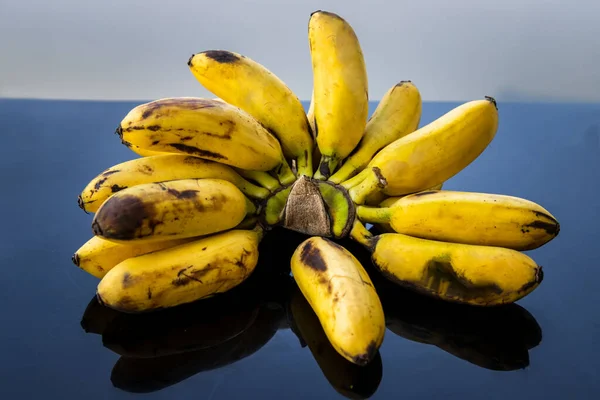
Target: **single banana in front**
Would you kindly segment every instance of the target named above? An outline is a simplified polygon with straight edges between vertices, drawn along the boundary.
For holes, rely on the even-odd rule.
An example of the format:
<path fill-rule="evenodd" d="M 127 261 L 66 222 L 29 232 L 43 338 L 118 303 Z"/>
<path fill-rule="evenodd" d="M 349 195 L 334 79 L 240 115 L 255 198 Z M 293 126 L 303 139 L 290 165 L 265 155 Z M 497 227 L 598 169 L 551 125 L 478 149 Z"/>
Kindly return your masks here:
<path fill-rule="evenodd" d="M 162 182 L 174 180 L 210 178 L 225 180 L 232 183 L 251 198 L 264 199 L 271 193 L 264 188 L 252 184 L 243 178 L 229 166 L 223 164 L 193 156 L 181 154 L 166 154 L 135 159 L 124 162 L 107 169 L 90 181 L 81 193 L 78 199 L 79 205 L 85 212 L 96 212 L 103 202 L 118 191 L 141 184 Z"/>
<path fill-rule="evenodd" d="M 123 119 L 116 131 L 125 144 L 131 144 L 146 150 L 188 154 L 247 170 L 268 171 L 273 170 L 283 182 L 290 183 L 294 181 L 295 177 L 284 157 L 278 140 L 250 115 L 239 108 L 222 101 L 191 97 L 177 97 L 160 99 L 134 107 Z"/>
<path fill-rule="evenodd" d="M 560 228 L 558 221 L 545 209 L 535 202 L 512 196 L 494 194 L 454 191 L 426 191 L 402 197 L 394 201 L 392 207 L 377 207 L 357 206 L 357 217 L 364 222 L 389 224 L 395 232 L 421 238 L 458 243 L 504 247 L 522 251 L 535 249 L 545 244 L 558 235 Z"/>
<path fill-rule="evenodd" d="M 105 201 L 95 214 L 92 224 L 94 234 L 108 240 L 123 243 L 130 243 L 134 241 L 161 241 L 205 235 L 230 229 L 241 223 L 248 213 L 256 212 L 254 207 L 238 188 L 230 182 L 218 179 L 184 179 L 158 183 L 141 184 L 117 192 Z"/>
<path fill-rule="evenodd" d="M 481 306 L 490 306 L 511 303 L 523 298 L 539 286 L 543 278 L 542 267 L 537 265 L 533 259 L 516 250 L 498 247 L 451 243 L 418 238 L 396 233 L 385 233 L 371 238 L 354 235 L 353 238 L 364 244 L 372 253 L 372 261 L 385 277 L 399 285 L 420 293 L 448 301 Z"/>
<path fill-rule="evenodd" d="M 385 330 L 385 321 L 381 303 L 370 279 L 363 266 L 349 251 L 329 240 L 321 237 L 311 237 L 299 245 L 291 258 L 291 272 L 302 293 L 316 314 L 330 342 L 339 354 L 349 361 L 359 365 L 365 365 L 374 359 L 383 341 Z"/>
<path fill-rule="evenodd" d="M 97 297 L 103 304 L 123 312 L 139 312 L 171 307 L 201 299 L 225 292 L 237 286 L 248 278 L 254 270 L 258 260 L 258 246 L 263 234 L 260 228 L 252 230 L 230 230 L 178 246 L 127 259 L 110 270 L 101 280 L 97 289 Z"/>
<path fill-rule="evenodd" d="M 422 101 L 419 90 L 411 81 L 401 81 L 385 93 L 367 124 L 364 134 L 356 150 L 345 160 L 339 170 L 328 179 L 335 183 L 344 182 L 366 167 L 377 152 L 381 149 L 394 141 L 415 131 L 420 123 L 422 108 Z"/>
<path fill-rule="evenodd" d="M 290 163 L 293 159 L 297 164 L 298 175 L 305 175 L 309 177 L 313 176 L 312 161 L 312 153 L 313 141 L 305 111 L 299 99 L 283 81 L 264 66 L 248 57 L 237 53 L 221 50 L 210 50 L 195 54 L 188 60 L 188 65 L 195 78 L 207 89 L 225 101 L 245 111 L 252 116 L 270 132 L 279 139 L 284 154 Z"/>
<path fill-rule="evenodd" d="M 316 11 L 310 16 L 308 33 L 313 74 L 314 102 L 314 116 L 317 133 L 316 140 L 322 156 L 319 167 L 315 174 L 316 179 L 327 179 L 335 170 L 339 163 L 353 151 L 363 136 L 368 116 L 368 82 L 365 62 L 359 41 L 353 29 L 347 21 L 332 12 Z"/>
<path fill-rule="evenodd" d="M 76 251 L 72 257 L 73 263 L 83 270 L 98 278 L 102 278 L 108 271 L 121 262 L 129 258 L 176 246 L 194 240 L 198 240 L 195 238 L 189 238 L 148 242 L 143 241 L 124 244 L 106 240 L 97 236 L 93 236 Z"/>
<path fill-rule="evenodd" d="M 438 119 L 408 135 L 396 140 L 379 151 L 364 170 L 353 178 L 341 183 L 348 191 L 356 204 L 362 204 L 367 196 L 376 191 L 383 190 L 389 197 L 418 192 L 448 180 L 462 170 L 478 157 L 494 138 L 498 125 L 498 112 L 495 99 L 488 97 L 486 99 L 467 102 L 455 108 Z"/>

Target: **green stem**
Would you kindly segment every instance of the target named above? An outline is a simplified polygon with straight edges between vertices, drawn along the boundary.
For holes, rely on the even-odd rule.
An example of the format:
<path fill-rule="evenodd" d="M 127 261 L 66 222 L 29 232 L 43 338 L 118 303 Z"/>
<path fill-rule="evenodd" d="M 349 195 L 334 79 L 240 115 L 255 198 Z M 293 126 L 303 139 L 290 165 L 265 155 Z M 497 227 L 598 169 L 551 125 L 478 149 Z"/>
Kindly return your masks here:
<path fill-rule="evenodd" d="M 278 178 L 280 183 L 285 186 L 286 185 L 288 185 L 292 183 L 296 180 L 296 177 L 285 159 L 284 158 L 282 162 L 280 165 L 276 170 L 276 174 Z"/>
<path fill-rule="evenodd" d="M 348 190 L 357 185 L 361 183 L 370 173 L 370 169 L 365 169 L 358 174 L 351 178 L 339 184 Z"/>
<path fill-rule="evenodd" d="M 249 215 L 253 215 L 257 213 L 257 209 L 255 204 L 249 199 L 246 197 L 245 196 L 246 206 L 246 214 Z"/>
<path fill-rule="evenodd" d="M 381 174 L 379 168 L 374 167 L 368 170 L 367 169 L 368 174 L 366 178 L 361 183 L 354 187 L 349 190 L 349 193 L 354 203 L 358 205 L 363 204 L 368 196 L 384 189 L 387 184 L 387 182 Z"/>
<path fill-rule="evenodd" d="M 384 208 L 365 206 L 357 206 L 356 210 L 357 216 L 362 222 L 373 223 L 389 223 L 391 216 L 391 208 Z"/>
<path fill-rule="evenodd" d="M 254 181 L 263 187 L 272 192 L 276 190 L 281 187 L 279 181 L 270 175 L 266 172 L 262 171 L 254 171 L 238 169 L 236 167 L 236 171 L 243 177 Z"/>

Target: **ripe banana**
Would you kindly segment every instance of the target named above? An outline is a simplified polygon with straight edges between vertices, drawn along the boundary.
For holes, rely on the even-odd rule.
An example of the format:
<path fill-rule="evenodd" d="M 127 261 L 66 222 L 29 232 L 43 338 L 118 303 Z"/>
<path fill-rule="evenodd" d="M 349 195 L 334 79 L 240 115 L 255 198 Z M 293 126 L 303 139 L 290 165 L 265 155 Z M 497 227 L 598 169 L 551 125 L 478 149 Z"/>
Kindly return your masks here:
<path fill-rule="evenodd" d="M 171 307 L 201 299 L 225 292 L 237 286 L 249 277 L 257 264 L 258 256 L 258 245 L 262 237 L 262 230 L 257 228 L 253 230 L 231 230 L 174 247 L 127 259 L 110 270 L 99 283 L 97 290 L 98 299 L 105 305 L 123 312 L 138 312 Z"/>
<path fill-rule="evenodd" d="M 364 57 L 357 37 L 353 29 L 346 20 L 335 14 L 323 11 L 317 11 L 311 14 L 308 32 L 314 84 L 314 115 L 317 134 L 316 139 L 322 156 L 319 167 L 315 174 L 316 179 L 327 179 L 335 170 L 338 164 L 352 152 L 362 138 L 368 117 L 368 82 Z"/>
<path fill-rule="evenodd" d="M 388 145 L 375 155 L 365 170 L 342 184 L 349 192 L 355 203 L 362 204 L 367 196 L 376 191 L 382 190 L 389 196 L 396 196 L 417 192 L 444 182 L 462 170 L 478 157 L 494 138 L 498 125 L 498 114 L 495 100 L 489 97 L 484 100 L 471 101 L 457 107 L 436 120 L 412 133 L 397 140 Z"/>
<path fill-rule="evenodd" d="M 101 205 L 111 196 L 118 191 L 141 184 L 163 182 L 172 180 L 209 178 L 225 180 L 232 183 L 251 198 L 264 199 L 271 193 L 264 188 L 252 184 L 243 178 L 229 166 L 197 157 L 180 154 L 167 154 L 165 155 L 151 156 L 130 160 L 116 165 L 104 171 L 93 179 L 83 190 L 78 199 L 79 206 L 86 212 L 96 212 Z"/>
<path fill-rule="evenodd" d="M 384 314 L 381 303 L 370 279 L 363 266 L 349 251 L 327 239 L 319 237 L 311 237 L 298 246 L 291 259 L 291 271 L 298 286 L 316 314 L 330 342 L 339 354 L 349 361 L 359 365 L 365 365 L 374 359 L 383 341 L 385 330 Z"/>
<path fill-rule="evenodd" d="M 411 133 L 417 129 L 420 122 L 422 107 L 422 101 L 418 88 L 410 81 L 401 81 L 385 93 L 367 124 L 364 134 L 356 149 L 344 162 L 337 172 L 328 179 L 336 184 L 347 180 L 366 167 L 376 153 L 381 149 L 394 141 Z"/>
<path fill-rule="evenodd" d="M 361 221 L 371 223 L 389 223 L 395 232 L 421 238 L 458 243 L 504 247 L 522 251 L 535 249 L 543 245 L 558 235 L 560 226 L 554 217 L 544 208 L 532 201 L 511 196 L 492 194 L 455 191 L 426 191 L 402 197 L 395 201 L 392 207 L 377 207 L 357 206 L 357 215 Z"/>
<path fill-rule="evenodd" d="M 313 142 L 309 124 L 303 107 L 299 99 L 282 80 L 262 65 L 248 57 L 234 52 L 219 50 L 209 50 L 194 55 L 189 59 L 188 64 L 193 75 L 204 87 L 225 101 L 245 111 L 252 116 L 270 132 L 279 139 L 284 154 L 291 163 L 293 159 L 297 164 L 298 175 L 305 175 L 312 178 L 312 152 Z"/>
<path fill-rule="evenodd" d="M 274 170 L 283 182 L 290 183 L 296 178 L 284 158 L 279 142 L 249 114 L 239 108 L 221 101 L 201 98 L 185 97 L 160 99 L 134 107 L 124 118 L 116 130 L 124 144 L 131 144 L 147 150 L 188 154 L 240 168 L 251 170 L 265 171 Z"/>
<path fill-rule="evenodd" d="M 149 150 L 141 148 L 130 143 L 124 142 L 123 144 L 136 154 L 142 157 L 154 156 L 159 155 L 171 154 L 173 152 L 165 152 Z"/>
<path fill-rule="evenodd" d="M 359 239 L 371 250 L 373 264 L 382 272 L 385 277 L 402 286 L 421 293 L 448 301 L 483 306 L 490 306 L 515 302 L 532 292 L 541 282 L 543 278 L 542 267 L 537 265 L 534 260 L 522 253 L 515 250 L 498 247 L 451 243 L 417 238 L 397 233 L 386 233 L 370 238 Z"/>
<path fill-rule="evenodd" d="M 217 179 L 183 179 L 158 183 L 141 184 L 119 191 L 105 201 L 94 216 L 92 227 L 94 234 L 108 240 L 123 243 L 130 243 L 134 241 L 161 241 L 167 239 L 177 239 L 205 235 L 230 229 L 241 223 L 246 215 L 255 211 L 254 207 L 238 188 L 230 182 Z"/>
<path fill-rule="evenodd" d="M 74 253 L 72 260 L 79 268 L 98 278 L 102 278 L 108 271 L 121 262 L 129 258 L 176 246 L 194 240 L 198 238 L 189 238 L 148 242 L 136 242 L 125 244 L 118 243 L 101 238 L 97 236 L 93 236 Z"/>
<path fill-rule="evenodd" d="M 298 288 L 296 286 L 291 294 L 290 307 L 293 322 L 292 326 L 294 331 L 302 342 L 306 343 L 322 372 L 332 387 L 339 393 L 348 398 L 355 399 L 368 399 L 377 391 L 382 378 L 382 361 L 379 351 L 373 360 L 366 366 L 360 366 L 349 362 L 336 351 L 329 341 L 316 315 Z"/>

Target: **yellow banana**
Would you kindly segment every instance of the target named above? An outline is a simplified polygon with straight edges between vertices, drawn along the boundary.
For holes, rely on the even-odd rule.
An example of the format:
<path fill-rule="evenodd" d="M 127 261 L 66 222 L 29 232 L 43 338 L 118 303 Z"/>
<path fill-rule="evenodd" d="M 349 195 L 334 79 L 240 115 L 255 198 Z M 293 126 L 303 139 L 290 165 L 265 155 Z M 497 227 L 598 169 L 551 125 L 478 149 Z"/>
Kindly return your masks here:
<path fill-rule="evenodd" d="M 347 180 L 366 167 L 376 153 L 381 149 L 394 141 L 411 133 L 417 129 L 420 122 L 422 107 L 422 101 L 418 88 L 410 81 L 401 81 L 385 93 L 367 124 L 362 138 L 356 149 L 344 162 L 337 172 L 328 179 L 336 184 Z"/>
<path fill-rule="evenodd" d="M 353 151 L 363 136 L 368 116 L 368 82 L 365 61 L 358 39 L 353 29 L 346 20 L 333 13 L 322 11 L 317 11 L 311 14 L 308 32 L 314 84 L 314 116 L 317 134 L 316 139 L 322 156 L 319 167 L 315 174 L 316 179 L 327 179 L 334 172 L 337 165 Z"/>
<path fill-rule="evenodd" d="M 294 159 L 297 164 L 298 175 L 305 175 L 312 178 L 312 151 L 313 141 L 306 115 L 303 107 L 299 99 L 283 81 L 264 66 L 248 57 L 234 52 L 219 50 L 209 50 L 194 55 L 189 59 L 188 64 L 193 75 L 204 87 L 228 103 L 240 108 L 252 116 L 270 132 L 279 139 L 284 154 L 290 162 Z"/>
<path fill-rule="evenodd" d="M 545 209 L 534 202 L 516 197 L 494 194 L 454 191 L 426 191 L 402 197 L 395 201 L 391 207 L 377 207 L 357 206 L 357 215 L 361 221 L 371 223 L 389 223 L 395 232 L 421 238 L 458 243 L 504 247 L 522 251 L 538 248 L 557 236 L 560 230 L 560 226 L 556 219 Z"/>
<path fill-rule="evenodd" d="M 348 398 L 355 399 L 368 399 L 377 391 L 382 378 L 382 360 L 379 352 L 367 366 L 360 366 L 348 361 L 339 354 L 330 343 L 316 315 L 298 288 L 294 288 L 290 300 L 290 309 L 293 321 L 292 325 L 300 340 L 306 343 L 324 375 L 332 387 L 339 393 Z"/>
<path fill-rule="evenodd" d="M 131 243 L 131 241 L 158 241 L 191 237 L 209 234 L 230 229 L 241 223 L 246 215 L 255 211 L 253 206 L 238 188 L 229 182 L 217 179 L 185 179 L 158 183 L 141 184 L 117 192 L 104 202 L 95 215 L 92 224 L 94 234 L 108 240 L 124 243 Z"/>
<path fill-rule="evenodd" d="M 276 190 L 281 187 L 280 183 L 277 179 L 270 175 L 266 172 L 262 171 L 251 171 L 234 168 L 241 176 L 245 178 L 253 181 L 272 192 Z"/>
<path fill-rule="evenodd" d="M 96 212 L 100 206 L 111 196 L 118 191 L 141 184 L 150 183 L 155 183 L 174 180 L 209 178 L 225 180 L 232 183 L 248 196 L 253 198 L 264 199 L 271 193 L 266 189 L 252 184 L 243 178 L 229 166 L 197 157 L 180 154 L 167 154 L 165 155 L 151 156 L 127 161 L 116 165 L 104 171 L 93 179 L 84 189 L 78 199 L 79 205 L 85 212 Z"/>
<path fill-rule="evenodd" d="M 290 183 L 296 178 L 284 158 L 281 147 L 276 138 L 272 135 L 251 116 L 239 108 L 222 101 L 190 97 L 164 98 L 136 106 L 125 116 L 116 130 L 124 144 L 131 144 L 147 150 L 188 154 L 240 168 L 251 170 L 265 171 L 274 170 L 284 182 Z"/>
<path fill-rule="evenodd" d="M 348 189 L 355 203 L 362 204 L 367 196 L 376 191 L 382 190 L 389 196 L 396 196 L 417 192 L 441 183 L 455 175 L 477 158 L 494 138 L 498 125 L 498 114 L 495 100 L 489 97 L 483 100 L 470 101 L 457 107 L 436 120 L 412 133 L 393 142 L 382 149 L 362 172 L 341 184 Z"/>
<path fill-rule="evenodd" d="M 237 286 L 248 278 L 255 268 L 258 258 L 258 245 L 262 237 L 260 227 L 253 230 L 231 230 L 174 247 L 127 259 L 110 270 L 99 283 L 97 290 L 97 296 L 102 303 L 112 308 L 126 312 L 138 312 L 171 307 L 201 299 L 225 292 Z"/>
<path fill-rule="evenodd" d="M 130 143 L 124 142 L 123 144 L 136 154 L 142 157 L 154 156 L 159 155 L 171 154 L 173 152 L 165 152 L 149 150 L 141 148 Z"/>
<path fill-rule="evenodd" d="M 339 354 L 349 361 L 359 365 L 365 365 L 374 359 L 383 341 L 385 329 L 384 315 L 381 303 L 370 279 L 363 266 L 349 251 L 327 239 L 319 237 L 311 237 L 298 246 L 291 259 L 291 271 L 298 286 L 316 314 L 330 342 Z"/>
<path fill-rule="evenodd" d="M 176 246 L 194 240 L 198 240 L 195 238 L 189 238 L 148 242 L 136 242 L 128 244 L 122 244 L 107 240 L 97 236 L 93 236 L 74 253 L 72 260 L 79 268 L 98 278 L 102 278 L 108 271 L 121 262 L 129 258 Z"/>
<path fill-rule="evenodd" d="M 537 265 L 534 260 L 522 253 L 515 250 L 498 247 L 451 243 L 418 238 L 396 233 L 385 233 L 371 238 L 359 238 L 372 252 L 372 261 L 385 277 L 402 286 L 421 293 L 448 301 L 483 306 L 490 306 L 515 302 L 532 292 L 541 282 L 543 278 L 542 267 Z"/>

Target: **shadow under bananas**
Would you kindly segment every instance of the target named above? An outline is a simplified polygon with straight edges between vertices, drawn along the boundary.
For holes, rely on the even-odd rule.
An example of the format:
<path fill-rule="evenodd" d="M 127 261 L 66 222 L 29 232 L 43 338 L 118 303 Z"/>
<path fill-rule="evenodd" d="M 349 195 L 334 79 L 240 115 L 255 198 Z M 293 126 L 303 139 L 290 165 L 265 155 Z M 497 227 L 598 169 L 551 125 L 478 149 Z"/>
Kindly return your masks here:
<path fill-rule="evenodd" d="M 123 313 L 102 305 L 95 297 L 89 303 L 81 320 L 81 326 L 87 332 L 101 335 L 103 345 L 121 356 L 113 367 L 111 379 L 114 386 L 126 391 L 140 393 L 157 391 L 173 385 L 201 372 L 212 370 L 234 363 L 255 353 L 268 343 L 278 330 L 288 328 L 286 306 L 293 281 L 289 274 L 289 256 L 304 238 L 301 234 L 281 229 L 266 235 L 261 244 L 259 262 L 253 274 L 244 282 L 230 291 L 205 299 L 171 308 L 140 314 Z"/>
<path fill-rule="evenodd" d="M 387 329 L 396 335 L 415 342 L 433 345 L 457 357 L 480 367 L 496 371 L 508 371 L 521 369 L 529 366 L 529 351 L 540 344 L 542 339 L 542 330 L 533 316 L 525 309 L 516 303 L 492 307 L 480 307 L 447 302 L 416 293 L 398 286 L 385 278 L 372 266 L 369 253 L 358 244 L 349 241 L 343 245 L 359 259 L 371 277 L 383 305 Z"/>

